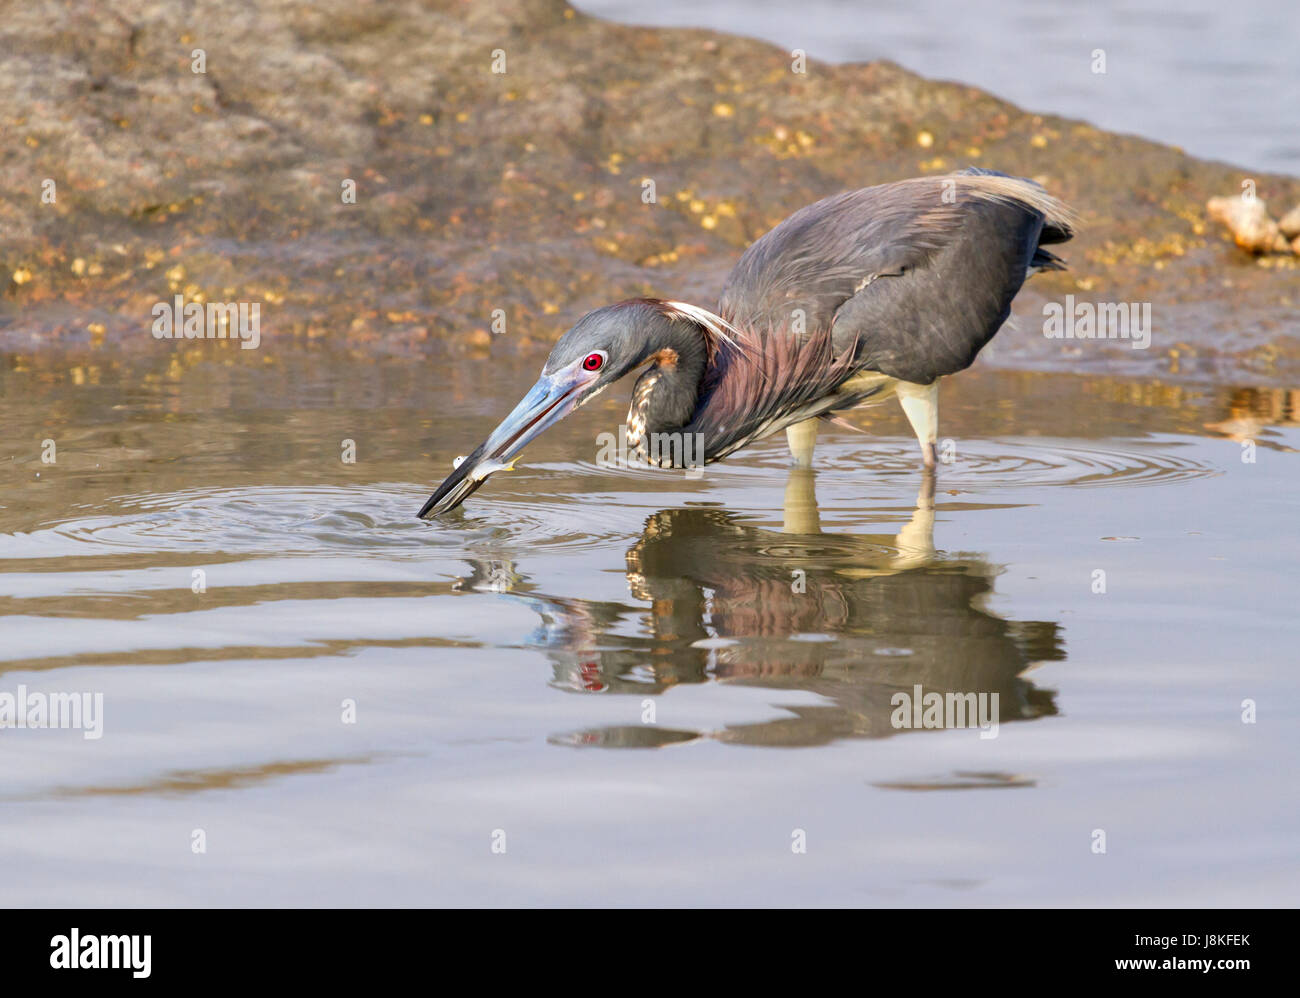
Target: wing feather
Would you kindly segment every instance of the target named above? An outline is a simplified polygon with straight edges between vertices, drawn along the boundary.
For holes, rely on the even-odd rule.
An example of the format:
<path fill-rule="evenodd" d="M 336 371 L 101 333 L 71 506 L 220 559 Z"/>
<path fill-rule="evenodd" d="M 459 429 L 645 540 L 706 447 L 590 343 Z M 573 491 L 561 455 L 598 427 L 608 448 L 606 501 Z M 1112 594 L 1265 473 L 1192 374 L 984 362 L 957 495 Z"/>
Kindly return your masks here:
<path fill-rule="evenodd" d="M 851 348 L 855 353 L 855 370 L 870 369 L 922 384 L 966 367 L 1006 320 L 1012 300 L 1030 272 L 1046 264 L 1060 266 L 1056 257 L 1039 249 L 1040 243 L 1069 240 L 1077 223 L 1072 210 L 1031 181 L 971 168 L 958 174 L 912 179 L 837 195 L 798 211 L 749 247 L 725 284 L 718 311 L 732 327 L 781 331 L 797 337 L 830 328 L 836 355 Z"/>

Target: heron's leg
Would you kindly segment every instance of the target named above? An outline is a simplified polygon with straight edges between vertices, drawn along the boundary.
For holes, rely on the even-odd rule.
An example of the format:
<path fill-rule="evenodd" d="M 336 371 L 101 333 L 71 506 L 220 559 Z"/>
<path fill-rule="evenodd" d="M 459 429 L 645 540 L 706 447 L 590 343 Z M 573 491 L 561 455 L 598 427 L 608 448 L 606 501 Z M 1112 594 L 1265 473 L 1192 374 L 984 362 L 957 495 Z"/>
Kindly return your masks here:
<path fill-rule="evenodd" d="M 927 385 L 899 381 L 896 390 L 896 394 L 920 444 L 924 464 L 927 469 L 934 469 L 936 462 L 936 448 L 938 421 L 938 380 Z"/>
<path fill-rule="evenodd" d="M 788 443 L 797 467 L 811 467 L 817 432 L 817 419 L 813 418 L 790 426 L 786 430 Z"/>

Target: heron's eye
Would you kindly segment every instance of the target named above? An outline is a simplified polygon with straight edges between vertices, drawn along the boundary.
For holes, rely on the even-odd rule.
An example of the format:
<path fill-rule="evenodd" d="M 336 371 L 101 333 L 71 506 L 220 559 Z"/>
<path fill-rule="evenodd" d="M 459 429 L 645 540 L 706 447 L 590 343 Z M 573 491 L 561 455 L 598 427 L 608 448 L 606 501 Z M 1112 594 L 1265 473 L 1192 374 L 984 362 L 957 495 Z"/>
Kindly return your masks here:
<path fill-rule="evenodd" d="M 585 370 L 594 372 L 600 370 L 605 361 L 605 356 L 599 352 L 593 352 L 586 357 L 583 362 L 583 366 Z"/>

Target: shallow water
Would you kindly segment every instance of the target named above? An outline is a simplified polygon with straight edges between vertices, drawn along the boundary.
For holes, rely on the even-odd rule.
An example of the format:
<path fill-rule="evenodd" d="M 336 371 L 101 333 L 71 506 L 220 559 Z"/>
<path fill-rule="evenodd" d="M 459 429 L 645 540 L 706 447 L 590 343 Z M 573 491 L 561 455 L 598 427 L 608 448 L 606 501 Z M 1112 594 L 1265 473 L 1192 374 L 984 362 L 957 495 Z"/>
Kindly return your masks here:
<path fill-rule="evenodd" d="M 237 351 L 200 350 L 138 359 L 28 357 L 0 371 L 0 420 L 6 428 L 0 513 L 0 689 L 103 693 L 103 737 L 70 730 L 0 730 L 0 850 L 8 859 L 4 904 L 1033 904 L 1294 904 L 1297 886 L 1295 531 L 1300 438 L 1294 392 L 975 369 L 944 385 L 940 428 L 955 452 L 930 489 L 894 404 L 854 414 L 868 434 L 824 430 L 815 474 L 791 470 L 782 440 L 764 441 L 693 481 L 679 473 L 599 468 L 594 435 L 620 423 L 627 393 L 612 391 L 537 442 L 514 473 L 497 475 L 458 512 L 429 525 L 413 515 L 455 455 L 474 446 L 536 373 L 507 363 L 426 363 L 309 351 L 248 359 Z M 890 698 L 914 689 L 998 693 L 1001 723 L 992 739 L 974 729 L 899 731 Z M 1241 723 L 1245 699 L 1257 704 L 1258 724 Z M 1106 830 L 1107 853 L 1093 854 L 1094 829 Z M 356 443 L 356 464 L 340 460 L 344 439 Z"/>

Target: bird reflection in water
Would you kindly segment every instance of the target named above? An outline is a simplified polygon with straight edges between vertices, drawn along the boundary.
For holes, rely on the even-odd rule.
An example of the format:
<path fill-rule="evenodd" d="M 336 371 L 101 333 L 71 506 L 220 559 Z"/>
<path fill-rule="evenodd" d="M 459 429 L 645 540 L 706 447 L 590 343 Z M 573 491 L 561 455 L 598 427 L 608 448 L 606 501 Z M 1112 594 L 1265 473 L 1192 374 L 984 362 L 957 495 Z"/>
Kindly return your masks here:
<path fill-rule="evenodd" d="M 680 684 L 716 682 L 816 694 L 821 703 L 801 695 L 788 704 L 772 700 L 782 717 L 709 731 L 682 730 L 665 723 L 620 725 L 554 736 L 562 744 L 647 748 L 705 737 L 750 745 L 805 746 L 851 737 L 880 737 L 894 734 L 892 697 L 899 692 L 998 693 L 1001 723 L 1056 714 L 1053 695 L 1022 676 L 1034 663 L 1064 660 L 1063 642 L 1056 622 L 1011 622 L 982 608 L 998 569 L 977 557 L 944 555 L 933 549 L 934 480 L 928 473 L 911 518 L 894 534 L 829 533 L 821 531 L 811 468 L 794 468 L 787 484 L 782 531 L 755 526 L 746 516 L 715 507 L 673 508 L 653 514 L 625 558 L 629 588 L 638 605 L 557 597 L 526 591 L 527 585 L 507 562 L 479 562 L 466 586 L 504 590 L 539 613 L 544 621 L 531 640 L 554 662 L 554 684 L 569 691 L 654 697 Z"/>

